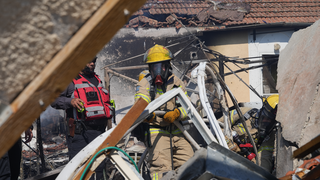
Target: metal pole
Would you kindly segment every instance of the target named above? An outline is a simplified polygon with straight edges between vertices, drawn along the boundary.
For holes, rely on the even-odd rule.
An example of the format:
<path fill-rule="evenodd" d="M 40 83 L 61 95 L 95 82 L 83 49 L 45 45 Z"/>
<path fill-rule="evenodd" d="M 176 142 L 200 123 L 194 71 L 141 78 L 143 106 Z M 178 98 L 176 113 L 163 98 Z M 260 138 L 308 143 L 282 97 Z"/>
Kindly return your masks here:
<path fill-rule="evenodd" d="M 138 80 L 134 79 L 129 77 L 116 72 L 109 69 L 106 71 L 109 73 L 115 74 L 114 75 L 125 79 L 134 83 L 135 84 L 139 83 L 138 82 Z"/>

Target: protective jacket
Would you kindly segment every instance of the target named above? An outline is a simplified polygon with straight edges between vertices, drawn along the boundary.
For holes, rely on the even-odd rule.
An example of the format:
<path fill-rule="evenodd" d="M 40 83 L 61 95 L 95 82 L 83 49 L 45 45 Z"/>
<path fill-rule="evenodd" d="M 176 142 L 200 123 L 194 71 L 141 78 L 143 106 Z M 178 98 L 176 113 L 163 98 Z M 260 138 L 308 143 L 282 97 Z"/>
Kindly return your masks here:
<path fill-rule="evenodd" d="M 174 124 L 171 124 L 163 120 L 163 118 L 156 116 L 155 120 L 150 124 L 150 135 L 152 147 L 148 147 L 149 155 L 147 161 L 150 165 L 150 172 L 155 180 L 161 178 L 165 172 L 172 170 L 172 168 L 176 169 L 186 162 L 190 158 L 193 156 L 194 152 L 191 146 L 182 133 Z M 152 94 L 151 75 L 147 74 L 137 85 L 135 99 L 142 98 L 149 103 L 153 100 L 150 94 L 150 91 Z M 183 83 L 179 78 L 172 73 L 164 84 L 165 91 L 168 91 L 174 88 L 180 88 L 185 92 L 185 87 Z M 177 120 L 181 120 L 187 117 L 187 113 L 182 107 L 178 107 L 175 97 L 165 104 L 161 106 L 159 110 L 163 111 L 172 110 L 175 108 L 178 108 L 180 112 L 180 116 Z M 162 89 L 155 87 L 154 91 L 155 95 L 154 100 L 160 96 L 164 93 Z M 171 157 L 173 161 L 173 168 L 171 162 Z"/>
<path fill-rule="evenodd" d="M 98 79 L 99 83 L 97 87 L 91 83 L 85 78 L 80 74 L 79 75 L 75 80 L 74 78 L 73 82 L 75 87 L 75 89 L 71 97 L 74 98 L 79 98 L 84 101 L 84 108 L 85 106 L 84 115 L 86 117 L 83 117 L 83 113 L 79 112 L 74 109 L 73 113 L 74 115 L 74 119 L 84 119 L 87 121 L 98 120 L 96 119 L 110 118 L 112 117 L 112 113 L 110 104 L 110 100 L 108 91 L 104 88 L 102 83 L 100 79 L 97 75 L 93 75 Z"/>
<path fill-rule="evenodd" d="M 141 97 L 142 98 L 149 103 L 153 100 L 152 99 L 150 92 L 152 93 L 151 80 L 151 75 L 147 74 L 137 85 L 136 91 L 135 98 L 136 99 Z M 166 91 L 168 91 L 174 88 L 178 88 L 180 87 L 186 94 L 185 90 L 185 87 L 183 83 L 178 77 L 173 74 L 169 76 L 169 77 L 164 85 Z M 178 106 L 178 105 L 175 98 L 173 98 L 165 104 L 161 106 L 159 110 L 163 111 L 172 110 L 176 107 Z M 160 117 L 156 117 L 156 118 L 153 123 L 149 124 L 152 125 L 164 127 L 170 125 L 170 123 L 166 122 Z M 155 96 L 154 99 L 158 98 L 160 96 L 165 93 L 163 90 L 158 87 L 154 87 Z M 177 107 L 180 111 L 180 115 L 179 120 L 184 120 L 187 116 L 187 114 L 183 107 Z"/>

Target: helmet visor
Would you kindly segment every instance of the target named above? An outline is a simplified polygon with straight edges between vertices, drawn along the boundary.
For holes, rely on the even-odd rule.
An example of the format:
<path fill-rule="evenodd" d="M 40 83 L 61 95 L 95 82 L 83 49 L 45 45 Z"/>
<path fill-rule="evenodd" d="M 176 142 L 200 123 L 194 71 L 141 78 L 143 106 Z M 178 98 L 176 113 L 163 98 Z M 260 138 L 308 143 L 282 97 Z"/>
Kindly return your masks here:
<path fill-rule="evenodd" d="M 157 62 L 159 63 L 153 63 L 149 65 L 149 67 L 152 78 L 154 78 L 158 75 L 160 75 L 163 79 L 165 76 L 166 68 L 165 63 L 161 62 Z"/>

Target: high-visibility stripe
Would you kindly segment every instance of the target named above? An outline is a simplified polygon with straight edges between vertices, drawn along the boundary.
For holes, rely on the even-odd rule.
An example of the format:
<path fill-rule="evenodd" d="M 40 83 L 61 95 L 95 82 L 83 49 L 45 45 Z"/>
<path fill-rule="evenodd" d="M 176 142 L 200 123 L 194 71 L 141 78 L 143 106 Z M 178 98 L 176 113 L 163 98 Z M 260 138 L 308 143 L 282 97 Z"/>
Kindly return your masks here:
<path fill-rule="evenodd" d="M 151 180 L 158 180 L 158 173 L 154 173 L 153 175 L 153 179 Z"/>
<path fill-rule="evenodd" d="M 265 150 L 268 151 L 272 151 L 273 153 L 274 147 L 272 146 L 261 146 L 258 151 L 258 153 L 260 153 Z"/>
<path fill-rule="evenodd" d="M 87 88 L 91 87 L 92 88 L 92 86 L 91 86 L 87 83 L 82 83 L 84 84 L 75 84 L 75 89 Z"/>
<path fill-rule="evenodd" d="M 178 108 L 182 114 L 182 118 L 186 118 L 187 117 L 187 113 L 183 107 L 180 107 Z"/>
<path fill-rule="evenodd" d="M 150 134 L 155 134 L 160 133 L 165 134 L 169 134 L 171 133 L 167 131 L 159 128 L 150 128 Z M 171 134 L 177 134 L 182 133 L 180 129 L 177 129 L 173 131 L 172 130 Z M 145 135 L 147 135 L 146 133 Z"/>
<path fill-rule="evenodd" d="M 156 91 L 156 93 L 160 95 L 164 94 L 162 90 L 157 88 Z M 147 91 L 150 92 L 150 88 L 146 88 Z"/>
<path fill-rule="evenodd" d="M 151 101 L 149 97 L 141 93 L 137 93 L 139 94 L 135 94 L 135 99 L 140 98 L 140 97 L 143 98 L 146 102 L 150 103 Z"/>
<path fill-rule="evenodd" d="M 102 111 L 89 111 L 86 113 L 87 117 L 90 117 L 98 115 L 103 115 L 104 113 L 103 109 Z"/>
<path fill-rule="evenodd" d="M 156 88 L 156 93 L 160 95 L 164 94 L 162 90 L 163 89 L 160 89 Z"/>
<path fill-rule="evenodd" d="M 242 133 L 244 134 L 246 132 L 242 123 L 238 125 L 237 125 Z"/>
<path fill-rule="evenodd" d="M 89 111 L 97 111 L 102 110 L 105 108 L 102 106 L 95 106 L 91 107 L 87 107 L 86 110 Z"/>
<path fill-rule="evenodd" d="M 231 116 L 230 115 L 231 123 L 233 126 L 234 122 L 233 116 L 234 114 L 234 110 L 232 110 L 230 114 Z"/>

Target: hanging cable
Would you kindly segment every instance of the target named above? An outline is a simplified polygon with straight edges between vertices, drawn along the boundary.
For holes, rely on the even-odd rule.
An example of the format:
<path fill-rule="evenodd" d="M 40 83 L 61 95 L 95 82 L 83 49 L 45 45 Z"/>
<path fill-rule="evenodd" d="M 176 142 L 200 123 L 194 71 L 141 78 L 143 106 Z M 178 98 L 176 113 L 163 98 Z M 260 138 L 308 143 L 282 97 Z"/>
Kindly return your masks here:
<path fill-rule="evenodd" d="M 248 130 L 245 120 L 241 111 L 240 110 L 237 100 L 235 98 L 228 87 L 225 83 L 220 75 L 214 67 L 213 69 L 217 75 L 218 79 L 224 88 L 228 92 L 229 96 L 231 99 L 237 111 L 240 118 L 240 120 L 244 127 L 251 142 L 254 150 L 254 153 L 257 154 L 257 149 L 255 143 L 255 142 L 252 137 L 252 136 Z M 200 40 L 200 39 L 193 34 L 187 29 L 185 25 L 180 22 L 177 18 L 173 16 L 183 27 L 199 41 L 199 44 L 202 51 L 206 57 L 209 63 L 210 61 L 210 59 L 206 53 L 203 46 L 205 46 Z M 260 164 L 260 160 L 259 160 L 256 155 L 256 164 Z M 208 49 L 207 47 L 206 49 Z"/>
<path fill-rule="evenodd" d="M 258 92 L 250 85 L 249 85 L 243 81 L 240 77 L 231 70 L 231 68 L 230 68 L 224 63 L 223 63 L 225 67 L 227 67 L 229 70 L 230 71 L 242 82 L 252 91 L 262 100 L 263 99 L 262 96 L 260 96 Z"/>
<path fill-rule="evenodd" d="M 95 154 L 89 163 L 86 167 L 82 174 L 82 177 L 81 175 L 80 180 L 84 180 L 83 179 L 85 176 L 88 170 L 91 166 L 92 164 L 99 155 L 100 157 L 100 153 L 101 154 L 105 151 L 110 149 L 114 149 L 119 151 L 123 153 L 123 154 L 127 156 L 134 165 L 137 171 L 139 172 L 139 170 L 136 164 L 132 158 L 124 151 L 121 149 L 117 147 L 107 147 L 100 150 L 100 151 Z"/>
<path fill-rule="evenodd" d="M 132 57 L 130 57 L 126 59 L 115 62 L 107 65 L 101 68 L 102 69 L 103 69 L 110 66 L 123 62 L 128 61 L 133 59 L 144 55 L 146 53 L 143 53 Z M 166 47 L 166 48 L 174 46 L 180 44 L 190 41 L 188 40 L 186 41 L 175 43 L 164 47 Z"/>

